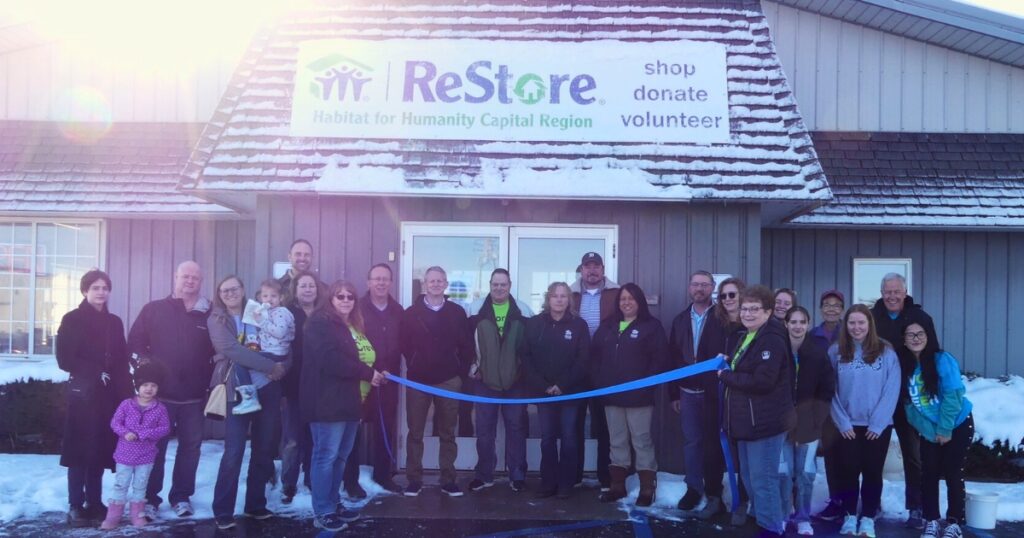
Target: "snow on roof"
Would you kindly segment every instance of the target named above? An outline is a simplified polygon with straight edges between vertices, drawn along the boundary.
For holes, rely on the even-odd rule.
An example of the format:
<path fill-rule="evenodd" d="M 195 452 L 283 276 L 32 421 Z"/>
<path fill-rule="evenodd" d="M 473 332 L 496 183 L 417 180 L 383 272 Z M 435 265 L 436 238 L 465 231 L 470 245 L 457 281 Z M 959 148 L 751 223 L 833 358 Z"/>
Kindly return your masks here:
<path fill-rule="evenodd" d="M 856 225 L 866 226 L 889 225 L 941 227 L 988 227 L 993 228 L 1024 227 L 1024 135 L 1016 134 L 881 133 L 816 132 L 811 134 L 835 197 L 833 202 L 792 220 L 793 225 Z"/>
<path fill-rule="evenodd" d="M 203 133 L 182 176 L 181 189 L 208 192 L 211 197 L 222 191 L 255 191 L 513 197 L 578 197 L 687 200 L 781 200 L 809 207 L 830 199 L 831 193 L 775 51 L 763 13 L 757 1 L 723 0 L 684 5 L 674 2 L 627 5 L 598 0 L 589 3 L 531 2 L 512 3 L 413 1 L 380 3 L 364 2 L 323 5 L 289 14 L 254 38 L 213 117 Z M 682 39 L 726 44 L 731 142 L 726 144 L 639 143 L 507 142 L 420 140 L 363 140 L 290 137 L 289 130 L 298 43 L 321 38 L 374 38 L 543 40 L 580 42 L 609 39 L 649 42 Z"/>
<path fill-rule="evenodd" d="M 121 123 L 110 126 L 86 123 L 74 124 L 32 121 L 1 121 L 0 126 L 0 212 L 39 212 L 89 214 L 234 214 L 230 210 L 190 194 L 177 191 L 176 186 L 201 125 L 176 123 Z"/>

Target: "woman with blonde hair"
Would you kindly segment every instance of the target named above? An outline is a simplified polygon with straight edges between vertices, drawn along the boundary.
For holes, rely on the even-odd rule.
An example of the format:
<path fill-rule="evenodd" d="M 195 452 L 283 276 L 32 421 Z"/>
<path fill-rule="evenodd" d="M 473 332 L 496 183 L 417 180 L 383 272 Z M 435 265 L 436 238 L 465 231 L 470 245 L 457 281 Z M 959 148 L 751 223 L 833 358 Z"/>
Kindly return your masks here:
<path fill-rule="evenodd" d="M 556 396 L 578 392 L 584 389 L 590 338 L 586 322 L 571 311 L 572 292 L 568 284 L 556 281 L 547 288 L 542 313 L 527 320 L 524 339 L 520 348 L 524 379 L 528 389 L 536 395 Z M 579 439 L 575 427 L 579 405 L 574 400 L 560 403 L 541 404 L 537 406 L 541 429 L 541 488 L 536 497 L 542 498 L 556 495 L 560 498 L 569 498 L 575 479 Z"/>

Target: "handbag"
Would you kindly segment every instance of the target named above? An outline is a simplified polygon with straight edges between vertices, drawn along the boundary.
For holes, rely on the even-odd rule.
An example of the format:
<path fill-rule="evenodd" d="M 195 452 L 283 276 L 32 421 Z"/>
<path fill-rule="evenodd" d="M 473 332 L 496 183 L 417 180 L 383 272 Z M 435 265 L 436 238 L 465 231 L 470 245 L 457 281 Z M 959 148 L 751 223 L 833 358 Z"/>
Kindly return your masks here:
<path fill-rule="evenodd" d="M 227 414 L 227 381 L 231 372 L 230 365 L 226 370 L 224 377 L 220 382 L 213 386 L 209 393 L 208 400 L 204 409 L 205 416 L 212 419 L 223 420 Z"/>

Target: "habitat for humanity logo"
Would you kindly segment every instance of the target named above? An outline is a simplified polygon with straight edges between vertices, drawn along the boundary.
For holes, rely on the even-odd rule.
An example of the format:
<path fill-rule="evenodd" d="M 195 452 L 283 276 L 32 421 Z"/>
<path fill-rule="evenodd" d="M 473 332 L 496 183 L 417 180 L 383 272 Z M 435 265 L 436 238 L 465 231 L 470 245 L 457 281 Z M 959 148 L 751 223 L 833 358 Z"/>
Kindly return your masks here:
<path fill-rule="evenodd" d="M 332 94 L 337 101 L 344 102 L 351 95 L 351 101 L 361 101 L 364 86 L 373 79 L 368 74 L 374 71 L 371 67 L 352 58 L 339 54 L 331 54 L 315 60 L 306 65 L 306 69 L 321 76 L 314 76 L 315 82 L 310 82 L 309 91 L 313 96 L 324 101 L 332 100 Z"/>

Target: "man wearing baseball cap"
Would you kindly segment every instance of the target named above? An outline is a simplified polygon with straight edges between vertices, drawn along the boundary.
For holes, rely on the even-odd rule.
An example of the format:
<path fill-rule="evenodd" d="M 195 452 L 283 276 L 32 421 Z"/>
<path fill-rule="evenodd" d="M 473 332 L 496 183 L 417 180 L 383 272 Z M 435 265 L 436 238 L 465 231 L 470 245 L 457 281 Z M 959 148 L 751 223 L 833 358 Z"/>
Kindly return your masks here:
<path fill-rule="evenodd" d="M 829 498 L 827 506 L 813 517 L 826 521 L 835 521 L 841 518 L 845 513 L 839 500 L 839 486 L 837 480 L 840 471 L 838 458 L 835 448 L 839 437 L 839 433 L 831 419 L 827 417 L 822 430 L 821 443 L 824 459 Z M 820 295 L 819 306 L 823 322 L 808 333 L 811 341 L 822 349 L 826 351 L 837 341 L 845 306 L 845 295 L 836 289 L 830 289 L 825 291 Z"/>
<path fill-rule="evenodd" d="M 570 286 L 573 292 L 573 308 L 587 324 L 592 337 L 603 319 L 617 310 L 618 284 L 605 277 L 605 269 L 602 256 L 596 252 L 587 252 L 581 258 L 581 277 Z M 577 416 L 577 439 L 584 439 L 584 426 L 588 407 L 591 415 L 591 437 L 598 440 L 597 473 L 602 491 L 607 491 L 610 486 L 610 478 L 608 470 L 610 463 L 610 440 L 603 405 L 596 399 L 581 400 L 580 411 Z M 585 443 L 580 442 L 579 447 L 577 481 L 582 482 Z"/>
<path fill-rule="evenodd" d="M 843 293 L 835 289 L 828 289 L 820 295 L 819 306 L 823 321 L 809 333 L 813 342 L 827 352 L 828 348 L 838 340 L 839 328 L 845 305 L 845 298 Z"/>

